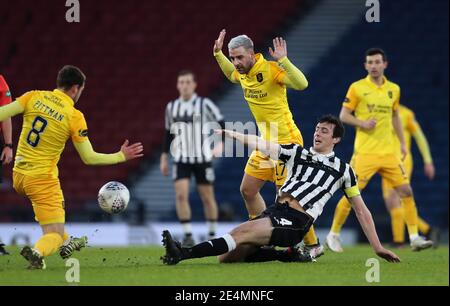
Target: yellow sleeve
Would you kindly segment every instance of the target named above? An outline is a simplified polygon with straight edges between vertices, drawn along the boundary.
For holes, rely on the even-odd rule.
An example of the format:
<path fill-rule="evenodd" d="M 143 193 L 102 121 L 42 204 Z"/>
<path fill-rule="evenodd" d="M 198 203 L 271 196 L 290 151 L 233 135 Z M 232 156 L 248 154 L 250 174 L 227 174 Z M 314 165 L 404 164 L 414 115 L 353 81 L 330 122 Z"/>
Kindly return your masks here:
<path fill-rule="evenodd" d="M 85 139 L 85 141 L 81 142 L 73 142 L 76 149 L 83 162 L 87 165 L 99 166 L 102 165 L 112 165 L 120 163 L 125 162 L 125 158 L 124 154 L 120 151 L 116 153 L 112 154 L 103 154 L 95 152 L 89 139 Z"/>
<path fill-rule="evenodd" d="M 428 142 L 419 124 L 416 122 L 417 126 L 417 130 L 413 133 L 412 134 L 415 140 L 423 159 L 424 164 L 430 164 L 433 162 Z"/>
<path fill-rule="evenodd" d="M 71 137 L 73 142 L 76 143 L 81 143 L 87 140 L 88 140 L 88 130 L 86 121 L 84 116 L 80 111 L 76 110 L 72 118 L 70 123 Z"/>
<path fill-rule="evenodd" d="M 71 125 L 71 133 L 72 141 L 80 157 L 85 164 L 90 165 L 111 165 L 120 163 L 125 162 L 125 158 L 124 154 L 120 151 L 116 153 L 112 154 L 103 154 L 95 152 L 88 138 L 88 130 L 86 121 L 83 114 L 80 111 L 76 110 L 72 118 Z"/>
<path fill-rule="evenodd" d="M 420 127 L 417 121 L 416 121 L 414 113 L 410 112 L 407 117 L 406 128 L 411 135 L 412 135 L 417 132 L 417 131 Z"/>
<path fill-rule="evenodd" d="M 20 97 L 16 99 L 22 106 L 24 110 L 26 107 L 26 106 L 31 99 L 35 93 L 35 91 L 31 91 L 26 93 Z"/>
<path fill-rule="evenodd" d="M 400 88 L 398 88 L 398 96 L 397 96 L 395 101 L 394 102 L 393 106 L 393 110 L 396 111 L 399 109 L 400 101 Z"/>
<path fill-rule="evenodd" d="M 359 101 L 354 84 L 352 84 L 349 89 L 346 95 L 346 97 L 343 103 L 343 106 L 349 109 L 354 110 L 355 110 L 359 103 Z"/>
<path fill-rule="evenodd" d="M 280 69 L 281 71 L 274 77 L 278 82 L 285 85 L 290 88 L 297 90 L 305 90 L 308 86 L 308 82 L 304 74 L 285 56 L 277 62 L 284 70 Z"/>
<path fill-rule="evenodd" d="M 1 122 L 9 118 L 24 112 L 24 108 L 20 102 L 16 100 L 12 103 L 6 105 L 2 107 L 0 107 L 0 122 Z"/>
<path fill-rule="evenodd" d="M 239 81 L 238 72 L 236 71 L 234 66 L 229 60 L 223 53 L 224 52 L 220 51 L 216 53 L 214 53 L 214 56 L 221 69 L 224 74 L 231 82 L 235 83 L 239 83 Z"/>

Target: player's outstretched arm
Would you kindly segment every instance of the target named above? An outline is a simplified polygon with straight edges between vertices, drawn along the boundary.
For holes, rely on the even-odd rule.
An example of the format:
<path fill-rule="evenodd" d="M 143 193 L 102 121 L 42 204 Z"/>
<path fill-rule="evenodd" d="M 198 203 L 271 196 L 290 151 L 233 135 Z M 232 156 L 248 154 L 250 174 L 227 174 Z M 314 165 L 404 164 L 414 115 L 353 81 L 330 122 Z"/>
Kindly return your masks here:
<path fill-rule="evenodd" d="M 87 165 L 99 166 L 106 165 L 111 165 L 125 162 L 134 159 L 142 157 L 143 147 L 142 143 L 135 143 L 129 146 L 129 142 L 127 139 L 122 146 L 120 151 L 116 153 L 110 154 L 104 154 L 95 152 L 89 140 L 86 140 L 80 143 L 74 141 L 74 145 L 79 155 L 83 162 Z"/>
<path fill-rule="evenodd" d="M 397 255 L 383 247 L 380 242 L 376 231 L 373 219 L 371 214 L 360 195 L 358 195 L 349 199 L 354 209 L 359 222 L 369 242 L 376 253 L 380 257 L 390 262 L 400 262 L 400 259 Z"/>
<path fill-rule="evenodd" d="M 226 30 L 224 29 L 222 29 L 218 36 L 217 40 L 215 40 L 214 48 L 213 49 L 214 54 L 218 53 L 222 51 L 224 41 L 226 33 Z"/>
<path fill-rule="evenodd" d="M 420 125 L 416 122 L 415 124 L 416 126 L 415 130 L 412 134 L 419 149 L 420 153 L 421 153 L 424 164 L 424 170 L 425 174 L 430 180 L 434 179 L 435 174 L 435 170 L 428 142 L 422 130 Z"/>
<path fill-rule="evenodd" d="M 308 86 L 308 82 L 305 76 L 287 57 L 287 43 L 282 37 L 278 37 L 273 40 L 273 49 L 269 46 L 269 52 L 272 57 L 278 62 L 281 67 L 283 67 L 287 74 L 280 82 L 290 88 L 297 90 L 305 90 Z"/>
<path fill-rule="evenodd" d="M 234 131 L 226 130 L 215 130 L 216 134 L 220 135 L 224 134 L 226 137 L 238 140 L 240 142 L 248 146 L 253 150 L 257 150 L 269 156 L 274 160 L 278 160 L 278 156 L 280 148 L 278 144 L 267 141 L 255 135 L 251 135 L 239 133 Z"/>
<path fill-rule="evenodd" d="M 20 104 L 17 100 L 13 102 L 2 107 L 0 107 L 0 122 L 4 121 L 9 118 L 13 117 L 19 114 L 24 112 L 24 108 L 21 103 Z"/>
<path fill-rule="evenodd" d="M 214 56 L 222 71 L 227 78 L 229 80 L 234 83 L 239 83 L 239 80 L 234 76 L 235 68 L 234 66 L 227 57 L 223 54 L 222 50 L 226 32 L 225 28 L 220 32 L 219 36 L 215 42 L 213 49 L 213 52 Z"/>

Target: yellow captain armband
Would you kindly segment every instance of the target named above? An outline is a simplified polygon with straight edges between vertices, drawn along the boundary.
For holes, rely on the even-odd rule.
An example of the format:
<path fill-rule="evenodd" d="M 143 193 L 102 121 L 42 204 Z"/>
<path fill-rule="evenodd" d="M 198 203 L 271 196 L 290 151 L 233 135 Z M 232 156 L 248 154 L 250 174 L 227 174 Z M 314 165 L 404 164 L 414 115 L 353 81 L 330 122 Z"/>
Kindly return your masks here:
<path fill-rule="evenodd" d="M 355 186 L 345 189 L 344 191 L 348 199 L 349 198 L 355 197 L 360 195 L 360 191 L 358 187 L 358 186 L 355 185 Z"/>

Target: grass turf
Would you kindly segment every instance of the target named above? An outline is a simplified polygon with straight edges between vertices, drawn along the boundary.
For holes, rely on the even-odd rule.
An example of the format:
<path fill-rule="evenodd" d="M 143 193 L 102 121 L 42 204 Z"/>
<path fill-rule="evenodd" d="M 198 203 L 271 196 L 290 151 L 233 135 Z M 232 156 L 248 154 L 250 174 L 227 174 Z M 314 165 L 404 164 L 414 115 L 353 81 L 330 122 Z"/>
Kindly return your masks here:
<path fill-rule="evenodd" d="M 403 261 L 399 264 L 390 264 L 380 259 L 380 283 L 366 283 L 365 276 L 368 269 L 365 265 L 367 259 L 376 257 L 367 244 L 347 248 L 344 254 L 337 254 L 328 252 L 315 263 L 287 263 L 276 262 L 260 263 L 218 264 L 216 258 L 206 258 L 182 262 L 175 266 L 163 266 L 159 259 L 164 250 L 159 247 L 113 248 L 88 248 L 76 253 L 74 257 L 80 261 L 80 285 L 151 285 L 174 286 L 240 286 L 278 286 L 325 285 L 449 285 L 449 246 L 442 246 L 438 249 L 414 253 L 407 249 L 396 251 Z M 46 260 L 47 269 L 42 271 L 30 271 L 26 269 L 27 263 L 19 254 L 19 248 L 8 247 L 11 256 L 0 256 L 0 285 L 69 285 L 66 281 L 65 276 L 68 269 L 62 259 L 55 255 Z"/>

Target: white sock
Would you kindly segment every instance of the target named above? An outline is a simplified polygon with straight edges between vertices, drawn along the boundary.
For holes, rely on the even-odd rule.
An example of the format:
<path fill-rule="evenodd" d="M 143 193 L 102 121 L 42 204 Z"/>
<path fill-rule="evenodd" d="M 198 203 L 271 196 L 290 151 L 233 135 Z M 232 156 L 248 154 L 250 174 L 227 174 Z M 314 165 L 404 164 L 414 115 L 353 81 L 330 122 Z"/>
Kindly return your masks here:
<path fill-rule="evenodd" d="M 184 234 L 187 235 L 192 235 L 192 226 L 190 221 L 186 222 L 181 222 L 183 229 Z"/>
<path fill-rule="evenodd" d="M 417 234 L 413 234 L 415 235 L 410 235 L 410 240 L 411 242 L 418 238 L 420 236 Z"/>
<path fill-rule="evenodd" d="M 229 234 L 227 234 L 222 237 L 226 242 L 228 247 L 228 252 L 230 252 L 236 249 L 237 246 L 235 241 L 233 237 Z"/>
<path fill-rule="evenodd" d="M 209 236 L 215 236 L 217 228 L 217 221 L 207 221 L 208 233 Z"/>

